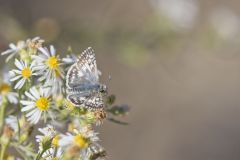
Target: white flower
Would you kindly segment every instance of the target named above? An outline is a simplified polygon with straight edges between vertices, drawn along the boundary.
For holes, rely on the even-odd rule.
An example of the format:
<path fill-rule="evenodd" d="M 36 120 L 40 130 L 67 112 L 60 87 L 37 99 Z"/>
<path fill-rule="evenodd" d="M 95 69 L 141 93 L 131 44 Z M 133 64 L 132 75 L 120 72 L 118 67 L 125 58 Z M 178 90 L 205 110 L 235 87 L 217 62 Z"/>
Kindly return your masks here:
<path fill-rule="evenodd" d="M 77 131 L 78 130 L 74 130 L 74 134 L 68 133 L 65 135 L 61 135 L 61 139 L 59 141 L 59 145 L 67 151 L 71 150 L 71 148 L 78 148 L 77 150 L 75 149 L 77 152 L 78 153 L 74 153 L 78 155 L 83 159 L 89 159 L 89 156 L 91 156 L 93 152 L 92 147 L 90 147 L 94 144 L 97 144 L 97 141 L 99 141 L 99 139 L 97 136 L 98 133 L 94 132 L 90 126 L 83 126 L 85 127 L 81 127 L 81 129 Z M 69 154 L 71 153 L 66 153 Z M 79 149 L 79 153 L 78 151 Z"/>
<path fill-rule="evenodd" d="M 11 115 L 9 116 L 5 119 L 7 125 L 13 129 L 15 134 L 16 133 L 18 132 L 18 121 L 16 116 Z"/>
<path fill-rule="evenodd" d="M 14 92 L 11 91 L 11 86 L 7 83 L 1 83 L 0 86 L 0 103 L 3 102 L 4 97 L 6 97 L 9 102 L 15 104 L 19 103 L 18 102 L 18 94 Z"/>
<path fill-rule="evenodd" d="M 32 75 L 37 75 L 35 74 L 33 69 L 34 63 L 32 63 L 29 67 L 27 63 L 27 62 L 20 61 L 16 59 L 15 60 L 15 66 L 19 69 L 15 69 L 11 71 L 12 77 L 10 80 L 11 81 L 15 81 L 19 80 L 18 81 L 15 86 L 14 88 L 17 89 L 21 89 L 27 80 L 31 80 L 30 79 Z"/>
<path fill-rule="evenodd" d="M 11 85 L 8 80 L 9 80 L 9 74 L 5 74 L 5 72 L 3 76 L 3 81 L 0 81 L 0 104 L 2 103 L 4 98 L 6 98 L 10 103 L 17 104 L 18 102 L 18 94 L 12 91 L 12 89 Z"/>
<path fill-rule="evenodd" d="M 45 152 L 43 153 L 42 158 L 44 158 L 46 160 L 56 160 L 61 159 L 62 155 L 62 151 L 61 148 L 57 148 L 56 152 L 54 148 L 51 148 L 49 149 Z"/>
<path fill-rule="evenodd" d="M 53 126 L 51 125 L 47 125 L 47 127 L 37 129 L 39 130 L 39 133 L 40 131 L 42 135 L 37 135 L 36 138 L 37 143 L 38 142 L 42 142 L 45 137 L 51 138 L 50 139 L 54 137 L 57 133 Z"/>
<path fill-rule="evenodd" d="M 38 90 L 37 91 L 36 87 L 31 87 L 28 93 L 26 90 L 25 95 L 30 99 L 28 100 L 22 100 L 20 101 L 23 106 L 24 104 L 24 106 L 21 111 L 24 112 L 28 112 L 26 115 L 26 116 L 31 123 L 36 124 L 40 119 L 43 112 L 47 112 L 50 107 L 52 106 L 52 102 L 50 100 L 50 92 L 49 88 L 41 88 Z"/>
<path fill-rule="evenodd" d="M 75 136 L 74 137 L 71 133 L 67 133 L 67 135 L 62 136 L 61 141 L 59 143 L 60 146 L 64 146 L 72 144 L 75 144 L 81 147 L 83 147 L 88 144 L 89 141 L 94 142 L 98 141 L 100 139 L 97 136 L 98 133 L 94 132 L 90 126 L 88 124 L 87 126 L 83 126 L 78 130 L 75 129 L 74 132 Z M 81 144 L 80 145 L 80 140 L 83 143 Z M 86 140 L 88 141 L 85 141 Z"/>
<path fill-rule="evenodd" d="M 26 43 L 24 41 L 20 41 L 16 44 L 18 45 L 12 44 L 14 43 L 9 44 L 9 47 L 11 47 L 7 50 L 1 53 L 1 55 L 8 55 L 7 59 L 6 57 L 6 62 L 7 62 L 16 55 L 23 49 L 26 47 Z"/>
<path fill-rule="evenodd" d="M 70 54 L 68 55 L 64 58 L 62 58 L 63 63 L 69 65 L 73 64 L 73 63 L 77 62 L 77 56 L 73 54 Z"/>
<path fill-rule="evenodd" d="M 39 144 L 39 152 L 42 152 L 43 148 L 43 143 L 47 143 L 45 142 L 51 140 L 51 146 L 48 150 L 43 153 L 42 158 L 46 159 L 47 160 L 51 160 L 55 158 L 61 158 L 62 154 L 62 151 L 58 144 L 59 138 L 59 136 L 53 126 L 49 125 L 46 126 L 48 127 L 42 128 L 37 129 L 42 133 L 42 135 L 38 135 L 36 136 L 36 140 Z M 55 152 L 56 150 L 56 154 L 55 156 Z"/>
<path fill-rule="evenodd" d="M 65 70 L 68 70 L 72 64 L 75 64 L 73 63 L 77 62 L 77 56 L 73 54 L 70 54 L 68 55 L 64 58 L 62 58 L 62 61 L 65 66 L 67 66 Z"/>
<path fill-rule="evenodd" d="M 36 69 L 38 75 L 42 75 L 41 76 L 39 79 L 39 81 L 47 80 L 46 81 L 45 83 L 47 83 L 52 79 L 56 79 L 56 77 L 63 77 L 63 72 L 60 66 L 61 65 L 59 57 L 56 55 L 56 51 L 54 47 L 52 46 L 50 46 L 50 51 L 46 48 L 39 48 L 39 51 L 42 52 L 38 55 L 34 55 L 32 56 L 34 61 L 37 65 L 33 68 Z"/>
<path fill-rule="evenodd" d="M 52 79 L 49 79 L 45 82 L 44 87 L 50 87 L 51 89 L 51 93 L 55 96 L 56 96 L 60 95 L 63 91 L 64 84 L 63 81 L 60 76 L 58 76 Z"/>

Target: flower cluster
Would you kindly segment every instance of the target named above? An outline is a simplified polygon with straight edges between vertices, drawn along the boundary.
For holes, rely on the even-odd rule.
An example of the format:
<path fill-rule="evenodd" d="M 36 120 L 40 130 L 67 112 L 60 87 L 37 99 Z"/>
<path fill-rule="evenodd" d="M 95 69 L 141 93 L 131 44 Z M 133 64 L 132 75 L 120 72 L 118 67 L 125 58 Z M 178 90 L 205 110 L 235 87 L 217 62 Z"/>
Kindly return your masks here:
<path fill-rule="evenodd" d="M 7 67 L 3 70 L 2 80 L 0 78 L 0 160 L 11 159 L 30 159 L 39 160 L 43 159 L 50 160 L 68 159 L 75 160 L 85 160 L 104 159 L 107 155 L 105 150 L 99 143 L 98 133 L 94 131 L 94 125 L 100 125 L 106 117 L 110 121 L 122 124 L 127 124 L 115 119 L 116 116 L 122 116 L 128 113 L 128 107 L 124 106 L 117 106 L 113 105 L 115 100 L 115 95 L 105 96 L 106 100 L 104 109 L 90 110 L 84 107 L 78 107 L 66 99 L 66 92 L 65 79 L 68 68 L 77 61 L 77 56 L 70 50 L 62 57 L 63 53 L 55 49 L 54 46 L 44 46 L 44 40 L 38 37 L 24 41 L 20 41 L 16 44 L 10 44 L 8 49 L 0 54 L 6 58 Z M 9 149 L 11 147 L 18 153 L 17 156 L 12 154 Z M 38 145 L 38 151 L 35 150 L 35 145 Z M 36 132 L 35 141 L 32 138 Z"/>

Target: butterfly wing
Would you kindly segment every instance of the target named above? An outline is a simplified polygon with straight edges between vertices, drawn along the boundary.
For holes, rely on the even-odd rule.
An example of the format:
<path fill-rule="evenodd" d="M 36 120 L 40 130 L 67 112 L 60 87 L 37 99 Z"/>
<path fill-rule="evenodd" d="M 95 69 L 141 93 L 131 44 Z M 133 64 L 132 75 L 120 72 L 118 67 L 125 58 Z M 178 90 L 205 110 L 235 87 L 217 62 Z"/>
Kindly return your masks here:
<path fill-rule="evenodd" d="M 96 60 L 94 50 L 90 47 L 85 50 L 82 53 L 79 57 L 76 63 L 71 66 L 67 73 L 66 82 L 66 84 L 68 88 L 72 88 L 76 87 L 80 85 L 93 85 L 98 83 L 99 79 L 99 75 L 96 63 Z"/>
<path fill-rule="evenodd" d="M 100 109 L 104 107 L 103 98 L 101 94 L 102 93 L 95 93 L 88 98 L 86 100 L 84 103 L 84 106 L 88 107 L 86 108 L 95 109 Z"/>
<path fill-rule="evenodd" d="M 93 89 L 85 90 L 77 90 L 76 92 L 76 89 L 83 88 L 87 88 L 90 86 L 97 86 L 99 83 L 99 72 L 97 68 L 95 55 L 93 49 L 89 47 L 84 51 L 82 53 L 79 57 L 77 62 L 71 66 L 67 73 L 66 81 L 67 91 L 67 99 L 77 106 L 82 106 L 91 109 L 98 109 L 103 107 L 104 106 L 102 94 L 97 91 L 91 90 Z"/>
<path fill-rule="evenodd" d="M 99 109 L 104 107 L 103 98 L 101 94 L 102 93 L 94 92 L 93 93 L 87 92 L 82 92 L 84 93 L 72 94 L 68 95 L 67 98 L 67 99 L 75 105 L 77 106 L 81 106 L 85 107 L 89 109 Z"/>

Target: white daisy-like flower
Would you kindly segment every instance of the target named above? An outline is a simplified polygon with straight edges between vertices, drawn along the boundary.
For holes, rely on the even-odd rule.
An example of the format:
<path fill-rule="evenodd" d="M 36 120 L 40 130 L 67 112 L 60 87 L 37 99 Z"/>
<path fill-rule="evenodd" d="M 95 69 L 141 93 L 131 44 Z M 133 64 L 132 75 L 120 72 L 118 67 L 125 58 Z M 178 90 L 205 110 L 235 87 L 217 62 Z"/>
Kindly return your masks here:
<path fill-rule="evenodd" d="M 61 158 L 62 154 L 62 152 L 61 148 L 60 148 L 58 143 L 59 139 L 59 134 L 58 136 L 57 132 L 52 125 L 47 125 L 47 127 L 37 129 L 43 134 L 36 136 L 36 140 L 39 144 L 39 152 L 42 152 L 44 143 L 51 140 L 51 146 L 48 150 L 43 153 L 42 158 L 46 159 L 47 160 L 57 159 Z"/>
<path fill-rule="evenodd" d="M 54 47 L 52 46 L 50 46 L 50 50 L 47 49 L 49 48 L 39 48 L 39 51 L 42 52 L 38 55 L 33 55 L 32 57 L 34 61 L 37 65 L 33 68 L 36 69 L 38 75 L 42 75 L 41 76 L 39 79 L 39 81 L 47 80 L 46 81 L 47 84 L 51 79 L 56 79 L 56 77 L 63 77 L 63 72 L 60 66 L 61 64 L 61 63 L 60 59 L 58 55 L 56 55 L 56 51 Z"/>
<path fill-rule="evenodd" d="M 18 121 L 16 116 L 11 115 L 9 116 L 5 119 L 6 124 L 14 130 L 14 133 L 17 133 L 18 131 Z"/>
<path fill-rule="evenodd" d="M 44 158 L 46 160 L 60 160 L 62 157 L 62 153 L 63 153 L 61 149 L 62 148 L 57 148 L 57 150 L 54 149 L 56 148 L 51 148 L 49 149 L 45 152 L 43 153 L 42 158 Z"/>
<path fill-rule="evenodd" d="M 17 104 L 18 102 L 18 94 L 12 91 L 12 88 L 10 83 L 9 82 L 9 74 L 5 74 L 7 73 L 5 71 L 3 75 L 3 80 L 0 80 L 0 104 L 4 101 L 2 100 L 6 98 L 9 102 L 13 104 Z"/>
<path fill-rule="evenodd" d="M 55 135 L 56 137 L 57 132 L 56 131 L 52 125 L 47 125 L 47 127 L 37 129 L 39 130 L 39 133 L 40 131 L 42 135 L 37 135 L 36 138 L 37 143 L 38 142 L 42 142 L 45 137 L 48 137 L 50 139 L 54 137 Z"/>
<path fill-rule="evenodd" d="M 58 95 L 63 92 L 63 88 L 64 84 L 62 80 L 63 79 L 57 78 L 53 80 L 49 83 L 52 85 L 52 94 L 54 95 Z"/>
<path fill-rule="evenodd" d="M 77 56 L 74 54 L 68 54 L 66 57 L 62 58 L 62 62 L 67 65 L 70 65 L 76 62 L 77 62 Z"/>
<path fill-rule="evenodd" d="M 63 61 L 64 66 L 66 66 L 66 69 L 64 70 L 68 70 L 72 64 L 73 64 L 78 61 L 76 60 L 78 59 L 76 55 L 74 54 L 70 54 L 66 56 L 67 57 L 62 58 L 62 63 Z"/>
<path fill-rule="evenodd" d="M 66 154 L 74 154 L 71 156 L 79 156 L 82 158 L 80 159 L 85 159 L 89 158 L 92 154 L 93 151 L 91 146 L 98 143 L 96 142 L 100 140 L 99 139 L 97 135 L 99 133 L 94 132 L 90 126 L 85 126 L 78 130 L 74 130 L 74 134 L 70 133 L 68 133 L 65 135 L 61 135 L 61 139 L 59 140 L 59 144 L 65 151 L 70 152 Z M 73 153 L 72 152 L 73 150 L 77 152 Z"/>
<path fill-rule="evenodd" d="M 40 119 L 43 112 L 47 112 L 48 110 L 52 105 L 52 103 L 50 99 L 50 89 L 48 88 L 41 88 L 38 90 L 37 91 L 36 87 L 31 87 L 28 93 L 26 90 L 25 95 L 30 99 L 28 100 L 22 100 L 20 101 L 23 106 L 24 104 L 24 106 L 21 111 L 24 112 L 29 112 L 26 114 L 27 120 L 34 124 L 38 123 L 38 122 Z"/>
<path fill-rule="evenodd" d="M 28 62 L 24 62 L 20 60 L 20 61 L 16 59 L 15 60 L 15 66 L 19 69 L 15 69 L 11 71 L 11 76 L 13 77 L 9 80 L 12 81 L 18 81 L 15 86 L 14 88 L 17 89 L 21 89 L 27 80 L 30 80 L 31 76 L 36 75 L 36 74 L 33 69 L 34 64 L 33 62 L 30 66 L 26 63 Z"/>
<path fill-rule="evenodd" d="M 17 104 L 18 102 L 18 94 L 14 92 L 11 91 L 11 85 L 7 83 L 1 83 L 0 86 L 0 103 L 3 102 L 4 97 L 6 97 L 9 102 L 13 104 Z"/>
<path fill-rule="evenodd" d="M 10 44 L 9 45 L 9 49 L 1 53 L 1 55 L 8 55 L 7 59 L 6 57 L 6 62 L 7 62 L 12 58 L 15 56 L 22 50 L 26 47 L 26 42 L 24 41 L 19 41 L 16 45 L 12 43 Z"/>
<path fill-rule="evenodd" d="M 45 83 L 44 82 L 44 87 L 49 87 L 51 88 L 51 92 L 54 96 L 58 96 L 59 94 L 63 93 L 64 89 L 63 86 L 64 88 L 64 83 L 62 77 L 61 79 L 60 74 L 56 74 L 56 77 L 55 77 L 51 79 L 47 79 Z"/>

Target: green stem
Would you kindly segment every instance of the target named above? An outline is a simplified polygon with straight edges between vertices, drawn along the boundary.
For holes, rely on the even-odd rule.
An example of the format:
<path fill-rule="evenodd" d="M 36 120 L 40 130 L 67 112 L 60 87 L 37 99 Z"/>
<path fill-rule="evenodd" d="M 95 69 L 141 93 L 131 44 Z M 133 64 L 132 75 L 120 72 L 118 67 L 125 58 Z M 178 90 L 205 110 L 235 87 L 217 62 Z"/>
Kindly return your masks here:
<path fill-rule="evenodd" d="M 57 147 L 54 147 L 54 152 L 53 157 L 56 157 L 57 153 Z"/>
<path fill-rule="evenodd" d="M 7 107 L 7 103 L 5 99 L 3 99 L 2 106 L 0 106 L 0 133 L 2 133 L 3 128 L 4 124 L 5 120 L 4 122 L 5 117 L 6 107 Z"/>
<path fill-rule="evenodd" d="M 5 144 L 2 144 L 1 147 L 0 156 L 0 160 L 4 160 L 4 156 L 9 144 L 10 140 L 7 140 L 9 141 Z"/>
<path fill-rule="evenodd" d="M 35 159 L 36 160 L 40 160 L 42 156 L 45 151 L 43 149 L 43 151 L 39 153 Z"/>
<path fill-rule="evenodd" d="M 17 132 L 18 136 L 18 140 L 20 140 L 20 135 L 21 137 L 20 132 L 20 127 L 19 118 L 17 116 L 17 122 L 18 128 Z"/>
<path fill-rule="evenodd" d="M 19 110 L 23 109 L 22 108 L 22 106 L 20 102 L 21 98 L 21 93 L 19 89 L 18 91 L 18 98 Z"/>

